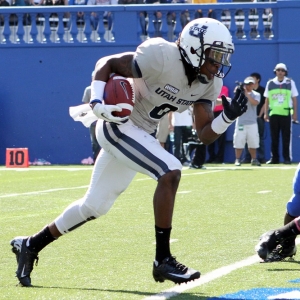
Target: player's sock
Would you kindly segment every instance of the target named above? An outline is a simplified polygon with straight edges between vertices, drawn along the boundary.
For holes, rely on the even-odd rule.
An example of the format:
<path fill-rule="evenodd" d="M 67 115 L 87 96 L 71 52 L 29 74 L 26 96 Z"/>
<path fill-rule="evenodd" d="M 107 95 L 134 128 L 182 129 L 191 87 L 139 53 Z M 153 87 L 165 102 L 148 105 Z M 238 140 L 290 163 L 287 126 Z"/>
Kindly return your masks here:
<path fill-rule="evenodd" d="M 281 228 L 277 230 L 280 234 L 283 239 L 285 239 L 293 236 L 296 235 L 300 234 L 300 225 L 298 223 L 298 218 L 297 218 Z"/>
<path fill-rule="evenodd" d="M 50 232 L 50 231 L 48 226 L 47 226 L 41 230 L 41 231 L 30 237 L 28 239 L 26 244 L 27 248 L 33 252 L 37 253 L 40 251 L 49 244 L 55 240 L 55 239 Z"/>
<path fill-rule="evenodd" d="M 160 228 L 156 226 L 155 225 L 156 241 L 156 253 L 155 260 L 159 263 L 161 263 L 166 257 L 170 257 L 171 256 L 170 249 L 170 239 L 171 229 L 173 228 Z"/>

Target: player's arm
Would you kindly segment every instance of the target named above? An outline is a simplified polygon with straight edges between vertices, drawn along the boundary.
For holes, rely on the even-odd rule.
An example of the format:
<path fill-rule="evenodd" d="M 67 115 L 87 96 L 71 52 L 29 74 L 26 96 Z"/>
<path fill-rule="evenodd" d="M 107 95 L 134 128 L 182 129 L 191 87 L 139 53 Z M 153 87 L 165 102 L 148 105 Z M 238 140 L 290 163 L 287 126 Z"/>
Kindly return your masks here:
<path fill-rule="evenodd" d="M 293 122 L 296 122 L 296 124 L 298 120 L 297 111 L 297 97 L 292 97 L 293 109 L 293 113 L 292 118 Z"/>
<path fill-rule="evenodd" d="M 264 117 L 265 121 L 269 122 L 269 99 L 267 96 L 265 99 L 265 106 L 264 104 L 265 108 L 265 113 Z"/>
<path fill-rule="evenodd" d="M 206 145 L 211 143 L 218 138 L 218 136 L 225 132 L 230 125 L 241 115 L 246 112 L 247 108 L 247 104 L 248 100 L 243 91 L 239 88 L 238 88 L 233 99 L 229 102 L 224 95 L 221 96 L 222 102 L 224 108 L 222 112 L 218 117 L 214 119 L 212 110 L 212 106 L 209 100 L 205 100 L 199 101 L 193 105 L 194 107 L 195 125 L 198 137 Z"/>
<path fill-rule="evenodd" d="M 103 100 L 103 96 L 106 83 L 112 73 L 116 73 L 125 77 L 134 77 L 134 73 L 133 69 L 134 63 L 134 52 L 128 52 L 105 57 L 98 60 L 95 67 L 94 77 L 91 86 L 91 96 L 90 105 L 92 108 L 94 113 L 97 117 L 106 121 L 121 124 L 129 118 L 127 117 L 122 118 L 113 116 L 111 112 L 123 110 L 119 106 L 115 105 L 104 105 Z"/>
<path fill-rule="evenodd" d="M 212 130 L 211 126 L 212 120 L 213 122 L 214 117 L 212 109 L 212 104 L 210 103 L 204 103 L 200 102 L 194 104 L 194 108 L 193 112 L 194 116 L 194 124 L 198 137 L 200 141 L 207 145 L 215 141 L 219 136 L 219 134 L 218 134 Z"/>
<path fill-rule="evenodd" d="M 104 57 L 98 60 L 95 67 L 95 75 L 94 80 L 100 80 L 106 82 L 108 81 L 110 74 L 115 73 L 123 76 L 128 78 L 136 77 L 134 73 L 135 71 L 133 67 L 134 65 L 134 52 L 124 52 L 126 53 L 122 53 L 110 56 Z"/>

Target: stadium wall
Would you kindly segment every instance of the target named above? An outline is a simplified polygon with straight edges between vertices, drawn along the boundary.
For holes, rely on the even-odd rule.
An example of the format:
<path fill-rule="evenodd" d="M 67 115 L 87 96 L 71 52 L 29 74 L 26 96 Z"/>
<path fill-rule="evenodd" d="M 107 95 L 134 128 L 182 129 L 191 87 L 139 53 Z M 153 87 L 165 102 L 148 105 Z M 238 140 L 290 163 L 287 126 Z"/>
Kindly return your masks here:
<path fill-rule="evenodd" d="M 71 23 L 74 24 L 74 16 L 77 11 L 93 12 L 96 8 L 87 6 L 82 7 L 30 8 L 1 8 L 0 13 L 6 17 L 2 32 L 5 38 L 0 44 L 1 87 L 0 92 L 0 165 L 5 164 L 5 148 L 28 147 L 31 161 L 37 158 L 42 158 L 54 164 L 79 164 L 82 159 L 92 155 L 88 129 L 78 122 L 74 122 L 69 115 L 69 107 L 81 104 L 84 88 L 90 84 L 91 73 L 97 60 L 102 56 L 127 51 L 133 51 L 140 42 L 140 30 L 138 16 L 139 11 L 148 11 L 150 18 L 149 34 L 153 37 L 152 14 L 158 7 L 132 5 L 130 6 L 110 6 L 109 10 L 114 11 L 115 21 L 114 30 L 115 42 L 109 43 L 102 38 L 100 42 L 89 40 L 90 28 L 85 29 L 87 39 L 79 42 L 75 39 L 64 42 L 63 40 L 51 42 L 50 33 L 45 25 L 44 33 L 47 38 L 43 41 L 38 41 L 33 29 L 30 40 L 25 42 L 24 29 L 21 21 L 15 29 L 18 39 L 12 40 L 13 27 L 8 25 L 8 16 L 16 12 L 20 20 L 25 12 L 34 17 L 36 13 L 44 13 L 46 20 L 53 11 L 58 12 L 60 18 L 67 10 L 71 15 Z M 289 68 L 289 75 L 295 82 L 300 92 L 300 61 L 298 57 L 300 50 L 300 29 L 296 26 L 300 10 L 300 1 L 279 1 L 275 3 L 255 3 L 260 16 L 258 28 L 262 38 L 256 39 L 250 38 L 250 24 L 247 20 L 249 10 L 253 8 L 252 4 L 228 3 L 197 5 L 206 13 L 211 7 L 216 11 L 218 19 L 222 19 L 221 14 L 222 10 L 229 10 L 232 17 L 230 28 L 233 35 L 236 50 L 231 61 L 233 66 L 231 71 L 225 79 L 224 84 L 229 87 L 231 96 L 237 80 L 241 81 L 252 72 L 259 72 L 262 76 L 262 85 L 266 84 L 267 80 L 274 77 L 273 69 L 278 62 L 284 62 Z M 293 161 L 300 162 L 300 125 L 293 125 L 292 141 Z M 272 7 L 273 16 L 272 27 L 274 37 L 264 38 L 263 9 Z M 245 13 L 244 38 L 236 38 L 236 24 L 233 20 L 237 9 L 243 9 Z M 195 11 L 195 5 L 179 5 L 160 5 L 159 7 L 165 18 L 168 11 L 173 10 L 179 15 L 182 10 Z M 233 124 L 227 132 L 227 143 L 225 155 L 225 162 L 234 162 L 234 150 L 232 146 Z M 266 158 L 270 158 L 270 137 L 268 124 L 266 124 L 265 144 Z M 165 21 L 162 26 L 162 36 L 166 38 L 168 29 Z M 99 28 L 98 33 L 101 38 L 104 34 L 104 29 Z M 72 31 L 72 25 L 70 31 L 74 39 L 79 32 Z M 108 7 L 99 7 L 99 12 L 103 13 Z M 178 18 L 175 35 L 180 31 Z M 65 32 L 65 28 L 63 33 L 58 30 L 60 38 Z"/>

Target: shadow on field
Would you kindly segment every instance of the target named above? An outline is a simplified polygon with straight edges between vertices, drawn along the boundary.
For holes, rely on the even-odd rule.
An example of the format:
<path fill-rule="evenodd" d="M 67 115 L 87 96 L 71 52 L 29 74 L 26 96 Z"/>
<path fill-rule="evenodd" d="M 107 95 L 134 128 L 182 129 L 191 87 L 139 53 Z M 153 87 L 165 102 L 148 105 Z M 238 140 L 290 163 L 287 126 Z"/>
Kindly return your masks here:
<path fill-rule="evenodd" d="M 73 287 L 53 286 L 39 286 L 35 285 L 30 288 L 45 289 L 55 289 L 70 290 L 91 291 L 95 291 L 111 293 L 119 293 L 124 295 L 126 294 L 130 294 L 143 296 L 147 297 L 155 295 L 152 293 L 140 291 L 120 290 L 105 289 L 93 288 L 79 288 Z M 202 294 L 198 293 L 186 293 L 182 294 L 176 295 L 176 300 L 182 299 L 187 300 L 207 300 L 211 299 L 218 300 L 222 300 L 222 298 L 217 298 L 215 297 L 211 298 Z M 168 297 L 168 293 L 164 293 L 164 297 Z M 173 296 L 175 296 L 173 292 L 169 293 Z M 225 300 L 231 300 L 229 299 L 225 298 L 227 299 Z"/>

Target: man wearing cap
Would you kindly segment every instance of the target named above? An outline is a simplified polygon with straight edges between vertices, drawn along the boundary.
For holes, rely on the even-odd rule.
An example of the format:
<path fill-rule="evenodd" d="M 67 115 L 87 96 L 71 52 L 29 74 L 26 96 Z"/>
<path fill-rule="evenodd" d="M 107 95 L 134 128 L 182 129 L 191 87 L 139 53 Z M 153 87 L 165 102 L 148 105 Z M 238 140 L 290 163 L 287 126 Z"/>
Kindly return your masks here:
<path fill-rule="evenodd" d="M 256 166 L 260 166 L 260 162 L 256 159 L 256 150 L 259 146 L 259 137 L 257 121 L 257 117 L 256 108 L 259 103 L 261 97 L 259 93 L 253 90 L 255 81 L 253 77 L 247 77 L 244 81 L 244 86 L 245 94 L 248 99 L 247 107 L 248 106 L 246 113 L 236 119 L 235 128 L 233 139 L 233 145 L 235 149 L 235 154 L 236 158 L 235 163 L 236 166 L 241 166 L 240 158 L 246 143 L 248 144 L 248 149 L 250 153 L 251 157 L 251 165 Z"/>
<path fill-rule="evenodd" d="M 297 122 L 297 100 L 298 92 L 294 81 L 287 77 L 287 66 L 283 63 L 278 63 L 274 70 L 276 77 L 268 81 L 266 87 L 264 95 L 266 97 L 265 102 L 265 120 L 270 123 L 271 143 L 271 158 L 266 164 L 279 164 L 279 137 L 281 133 L 282 139 L 282 155 L 284 160 L 284 164 L 290 164 L 291 162 L 290 148 L 291 136 L 291 116 L 294 123 Z"/>

